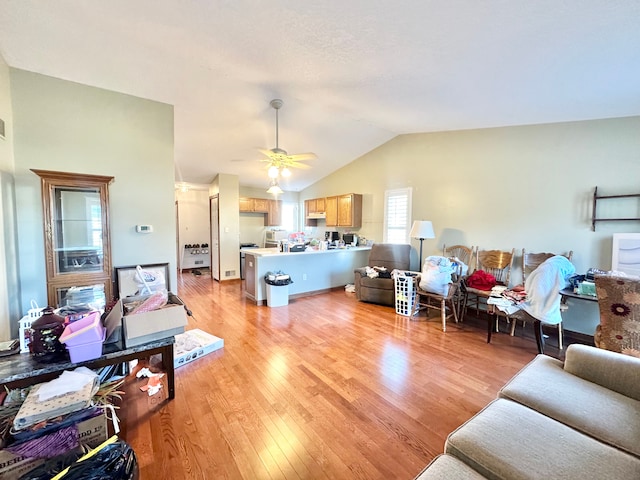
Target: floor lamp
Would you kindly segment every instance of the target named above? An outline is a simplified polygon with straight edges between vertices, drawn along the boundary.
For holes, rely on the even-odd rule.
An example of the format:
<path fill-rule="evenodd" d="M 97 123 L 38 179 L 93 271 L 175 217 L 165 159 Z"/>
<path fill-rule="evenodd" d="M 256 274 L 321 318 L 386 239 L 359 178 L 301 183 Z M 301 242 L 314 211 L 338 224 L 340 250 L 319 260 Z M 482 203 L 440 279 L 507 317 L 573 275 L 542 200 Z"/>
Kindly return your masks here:
<path fill-rule="evenodd" d="M 420 258 L 419 271 L 422 271 L 422 254 L 423 240 L 428 239 L 435 238 L 433 227 L 431 221 L 414 221 L 410 233 L 410 237 L 415 238 L 420 240 Z"/>

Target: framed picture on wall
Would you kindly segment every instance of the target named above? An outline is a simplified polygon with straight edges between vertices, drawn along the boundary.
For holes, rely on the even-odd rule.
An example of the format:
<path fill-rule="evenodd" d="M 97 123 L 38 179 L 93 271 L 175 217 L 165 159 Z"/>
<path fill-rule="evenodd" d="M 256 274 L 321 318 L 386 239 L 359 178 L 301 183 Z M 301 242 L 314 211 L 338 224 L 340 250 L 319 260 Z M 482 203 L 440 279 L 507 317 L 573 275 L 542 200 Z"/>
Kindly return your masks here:
<path fill-rule="evenodd" d="M 621 233 L 613 235 L 612 258 L 612 270 L 623 272 L 630 275 L 640 276 L 640 233 Z"/>
<path fill-rule="evenodd" d="M 115 267 L 115 291 L 118 292 L 118 298 L 124 298 L 139 295 L 149 295 L 155 292 L 163 290 L 170 291 L 169 276 L 169 263 L 162 263 L 160 264 L 137 265 L 121 267 Z"/>

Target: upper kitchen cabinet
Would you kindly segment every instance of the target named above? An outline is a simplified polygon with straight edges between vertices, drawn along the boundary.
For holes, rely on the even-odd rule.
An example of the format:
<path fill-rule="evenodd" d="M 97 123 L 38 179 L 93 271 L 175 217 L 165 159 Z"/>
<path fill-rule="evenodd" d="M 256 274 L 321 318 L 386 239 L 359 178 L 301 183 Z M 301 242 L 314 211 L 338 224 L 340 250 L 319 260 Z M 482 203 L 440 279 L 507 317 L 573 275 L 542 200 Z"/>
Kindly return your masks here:
<path fill-rule="evenodd" d="M 328 197 L 325 199 L 326 213 L 326 226 L 341 227 L 360 228 L 362 224 L 362 194 L 346 194 L 338 196 Z"/>
<path fill-rule="evenodd" d="M 240 213 L 259 213 L 264 214 L 264 218 L 265 226 L 280 226 L 282 222 L 281 216 L 282 218 L 282 200 L 276 200 L 257 198 L 241 197 L 239 200 L 239 209 Z"/>
<path fill-rule="evenodd" d="M 41 179 L 43 212 L 44 220 L 44 237 L 48 303 L 52 306 L 61 306 L 88 305 L 93 308 L 104 309 L 107 300 L 112 299 L 111 273 L 112 265 L 110 251 L 109 210 L 108 186 L 114 177 L 41 170 L 33 170 Z"/>
<path fill-rule="evenodd" d="M 326 209 L 325 198 L 318 198 L 316 199 L 311 199 L 305 200 L 304 204 L 305 208 L 305 226 L 317 226 L 317 219 L 325 219 L 325 213 Z"/>
<path fill-rule="evenodd" d="M 239 200 L 239 208 L 240 212 L 251 213 L 269 213 L 269 203 L 271 200 L 267 199 L 257 198 L 253 198 L 241 197 Z"/>
<path fill-rule="evenodd" d="M 254 212 L 260 212 L 269 213 L 272 200 L 259 198 L 254 198 Z"/>
<path fill-rule="evenodd" d="M 269 211 L 267 215 L 267 226 L 278 226 L 282 225 L 282 200 L 269 200 Z"/>

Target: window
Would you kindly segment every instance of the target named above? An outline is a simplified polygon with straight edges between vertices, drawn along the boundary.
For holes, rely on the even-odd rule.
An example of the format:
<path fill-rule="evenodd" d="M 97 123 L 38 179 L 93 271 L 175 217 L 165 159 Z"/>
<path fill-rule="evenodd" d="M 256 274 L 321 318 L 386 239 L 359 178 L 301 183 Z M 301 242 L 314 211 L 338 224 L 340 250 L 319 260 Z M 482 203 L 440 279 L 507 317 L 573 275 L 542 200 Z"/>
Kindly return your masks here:
<path fill-rule="evenodd" d="M 409 239 L 412 189 L 408 188 L 389 190 L 385 191 L 384 233 L 384 237 L 383 241 L 387 243 L 409 243 Z"/>
<path fill-rule="evenodd" d="M 293 232 L 297 230 L 296 211 L 296 203 L 291 203 L 283 202 L 282 207 L 282 214 L 281 218 L 282 226 L 285 230 L 289 232 Z"/>

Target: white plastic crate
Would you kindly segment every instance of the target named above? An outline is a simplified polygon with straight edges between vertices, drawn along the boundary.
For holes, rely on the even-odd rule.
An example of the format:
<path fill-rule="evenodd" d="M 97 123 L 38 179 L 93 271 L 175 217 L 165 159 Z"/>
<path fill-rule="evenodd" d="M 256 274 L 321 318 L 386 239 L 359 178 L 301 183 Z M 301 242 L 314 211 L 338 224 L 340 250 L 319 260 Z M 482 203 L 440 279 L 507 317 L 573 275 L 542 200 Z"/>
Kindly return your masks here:
<path fill-rule="evenodd" d="M 411 272 L 398 272 L 396 271 L 394 275 L 396 313 L 405 316 L 412 316 L 417 312 L 416 305 L 416 296 L 417 284 L 416 286 L 417 277 L 415 273 Z"/>

